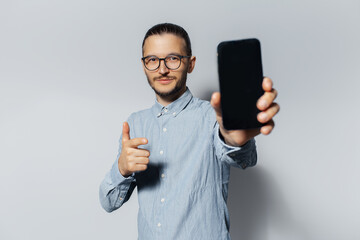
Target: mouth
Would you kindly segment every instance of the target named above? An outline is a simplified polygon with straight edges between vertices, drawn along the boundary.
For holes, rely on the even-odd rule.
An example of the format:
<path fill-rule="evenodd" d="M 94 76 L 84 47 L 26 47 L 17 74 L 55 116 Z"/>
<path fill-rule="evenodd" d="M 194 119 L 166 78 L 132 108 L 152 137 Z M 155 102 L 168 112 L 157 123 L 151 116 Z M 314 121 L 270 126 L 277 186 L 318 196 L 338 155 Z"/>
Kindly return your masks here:
<path fill-rule="evenodd" d="M 165 85 L 170 83 L 175 79 L 171 78 L 160 78 L 155 80 L 161 84 L 164 84 Z"/>

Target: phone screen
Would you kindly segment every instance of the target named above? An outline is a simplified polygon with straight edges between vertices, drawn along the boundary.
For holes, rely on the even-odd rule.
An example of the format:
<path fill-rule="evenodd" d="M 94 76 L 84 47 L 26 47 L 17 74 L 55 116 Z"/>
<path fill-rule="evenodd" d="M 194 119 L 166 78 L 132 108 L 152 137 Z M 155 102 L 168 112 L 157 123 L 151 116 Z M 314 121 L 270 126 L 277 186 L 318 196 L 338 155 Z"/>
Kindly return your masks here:
<path fill-rule="evenodd" d="M 259 111 L 256 106 L 257 101 L 264 93 L 262 86 L 263 77 L 260 46 L 259 40 L 255 39 L 244 39 L 246 40 L 241 40 L 221 42 L 218 46 L 218 68 L 220 88 L 221 98 L 221 104 L 224 127 L 229 130 L 236 129 L 248 129 L 261 127 L 262 125 L 257 119 L 257 115 Z"/>

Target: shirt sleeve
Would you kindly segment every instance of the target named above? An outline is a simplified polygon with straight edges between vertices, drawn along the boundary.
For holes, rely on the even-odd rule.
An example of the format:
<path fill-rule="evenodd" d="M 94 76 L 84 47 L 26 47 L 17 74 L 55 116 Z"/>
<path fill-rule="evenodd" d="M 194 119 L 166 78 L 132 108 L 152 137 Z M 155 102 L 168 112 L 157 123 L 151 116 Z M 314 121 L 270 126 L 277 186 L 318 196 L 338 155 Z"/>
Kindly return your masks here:
<path fill-rule="evenodd" d="M 251 139 L 244 145 L 240 147 L 236 147 L 228 145 L 221 139 L 220 134 L 219 128 L 219 124 L 216 122 L 214 129 L 214 145 L 217 158 L 226 163 L 232 166 L 244 169 L 256 165 L 257 161 L 257 154 L 256 150 L 255 139 Z"/>
<path fill-rule="evenodd" d="M 118 158 L 120 157 L 122 146 L 122 133 L 119 142 L 119 148 L 118 152 L 117 157 L 112 167 L 103 180 L 100 185 L 99 192 L 99 198 L 101 205 L 107 212 L 111 212 L 121 207 L 130 197 L 133 191 L 136 186 L 136 180 L 134 174 L 130 175 L 131 176 L 125 178 L 120 172 L 118 168 Z M 132 129 L 130 126 L 130 136 Z"/>

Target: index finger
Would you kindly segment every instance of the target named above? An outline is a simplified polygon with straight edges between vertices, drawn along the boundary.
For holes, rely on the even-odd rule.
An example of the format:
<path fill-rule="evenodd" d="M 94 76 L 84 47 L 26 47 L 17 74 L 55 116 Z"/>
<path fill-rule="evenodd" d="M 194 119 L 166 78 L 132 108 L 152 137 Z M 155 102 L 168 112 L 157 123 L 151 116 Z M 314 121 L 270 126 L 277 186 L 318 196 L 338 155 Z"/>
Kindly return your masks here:
<path fill-rule="evenodd" d="M 125 143 L 128 144 L 129 147 L 131 147 L 135 148 L 141 145 L 144 145 L 148 143 L 148 140 L 145 138 L 134 138 L 129 140 Z"/>

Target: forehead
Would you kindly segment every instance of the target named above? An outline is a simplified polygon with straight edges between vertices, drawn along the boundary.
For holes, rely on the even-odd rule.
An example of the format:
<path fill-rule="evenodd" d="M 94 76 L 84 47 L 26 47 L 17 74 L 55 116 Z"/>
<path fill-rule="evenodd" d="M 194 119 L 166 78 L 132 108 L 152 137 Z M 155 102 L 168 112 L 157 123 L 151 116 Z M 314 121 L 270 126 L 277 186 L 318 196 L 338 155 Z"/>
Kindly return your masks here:
<path fill-rule="evenodd" d="M 163 57 L 169 54 L 178 53 L 176 54 L 186 55 L 185 46 L 185 40 L 182 38 L 173 34 L 169 33 L 166 33 L 158 35 L 153 35 L 149 37 L 145 40 L 143 51 L 143 55 L 145 56 L 154 55 L 161 57 Z"/>

